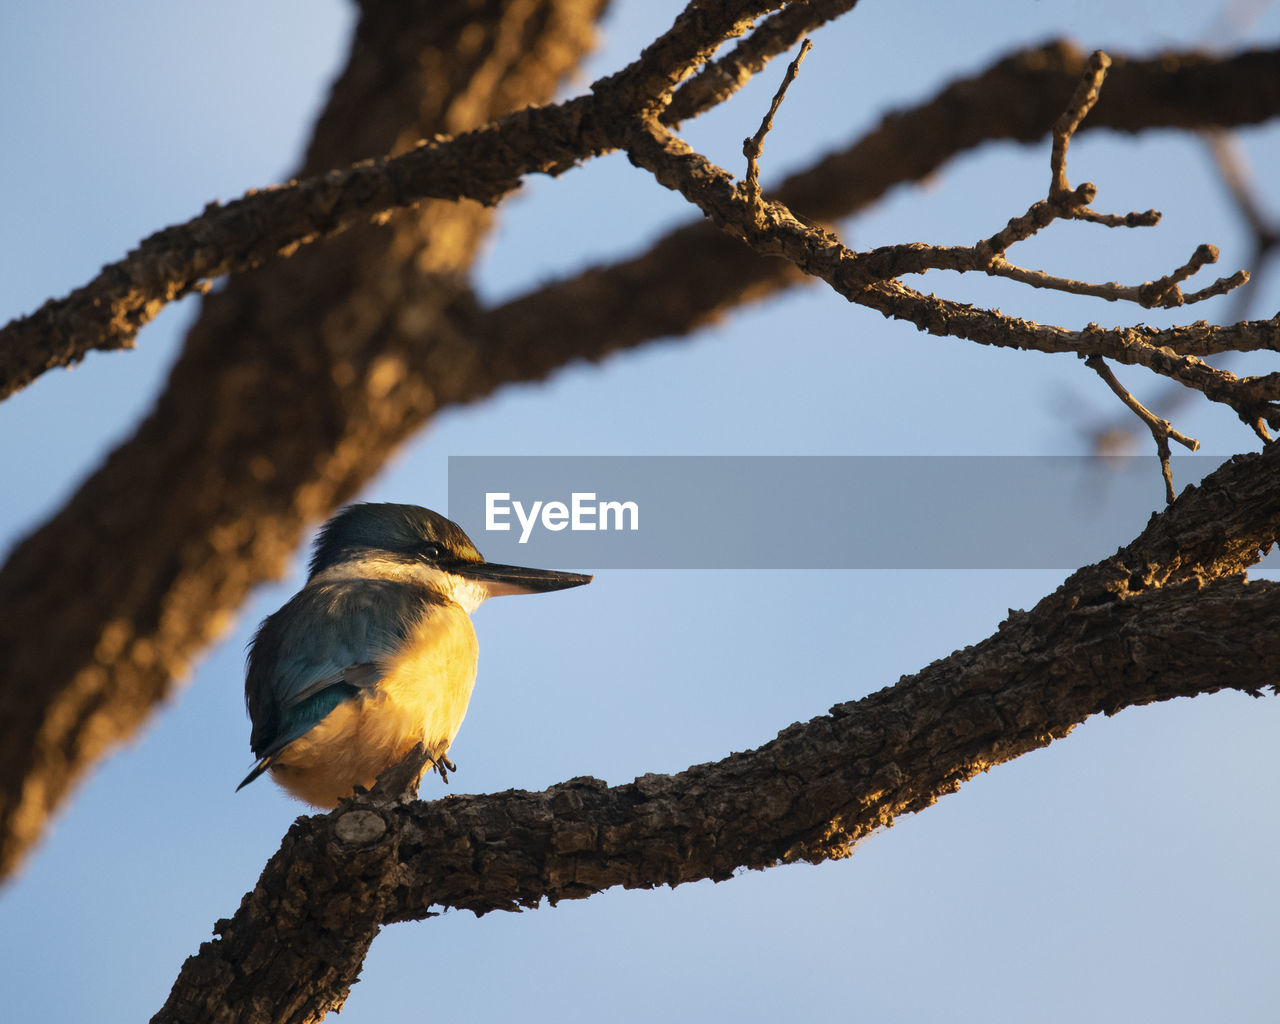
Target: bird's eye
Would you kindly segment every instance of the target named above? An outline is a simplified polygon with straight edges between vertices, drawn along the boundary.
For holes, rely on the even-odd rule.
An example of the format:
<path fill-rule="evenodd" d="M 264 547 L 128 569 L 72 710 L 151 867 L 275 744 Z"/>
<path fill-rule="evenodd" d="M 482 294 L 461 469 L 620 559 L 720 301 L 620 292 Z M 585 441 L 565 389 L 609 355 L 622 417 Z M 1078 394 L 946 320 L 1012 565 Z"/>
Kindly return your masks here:
<path fill-rule="evenodd" d="M 444 549 L 441 544 L 434 542 L 430 542 L 421 546 L 420 551 L 420 556 L 426 559 L 434 560 L 439 558 L 444 554 Z"/>

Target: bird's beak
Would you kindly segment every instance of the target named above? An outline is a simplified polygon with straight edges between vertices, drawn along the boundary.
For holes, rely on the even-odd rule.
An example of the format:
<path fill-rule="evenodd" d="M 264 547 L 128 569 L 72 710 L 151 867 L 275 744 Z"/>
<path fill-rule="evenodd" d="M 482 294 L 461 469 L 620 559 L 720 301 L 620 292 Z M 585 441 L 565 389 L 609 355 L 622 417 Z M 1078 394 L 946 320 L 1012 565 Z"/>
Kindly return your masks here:
<path fill-rule="evenodd" d="M 594 576 L 577 573 L 538 569 L 482 562 L 451 566 L 450 570 L 455 574 L 481 583 L 489 597 L 508 595 L 548 592 L 580 586 L 591 582 Z"/>

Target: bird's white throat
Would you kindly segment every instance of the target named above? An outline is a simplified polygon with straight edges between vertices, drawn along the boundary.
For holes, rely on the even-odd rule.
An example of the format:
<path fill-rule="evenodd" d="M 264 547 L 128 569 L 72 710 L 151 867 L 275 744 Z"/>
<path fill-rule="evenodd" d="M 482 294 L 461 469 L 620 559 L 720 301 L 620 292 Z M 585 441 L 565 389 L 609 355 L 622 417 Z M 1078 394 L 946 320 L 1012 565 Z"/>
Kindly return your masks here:
<path fill-rule="evenodd" d="M 397 581 L 425 586 L 461 607 L 470 615 L 489 597 L 501 593 L 515 592 L 511 588 L 463 577 L 422 562 L 411 562 L 370 553 L 345 560 L 318 573 L 308 581 L 309 585 L 364 579 Z"/>

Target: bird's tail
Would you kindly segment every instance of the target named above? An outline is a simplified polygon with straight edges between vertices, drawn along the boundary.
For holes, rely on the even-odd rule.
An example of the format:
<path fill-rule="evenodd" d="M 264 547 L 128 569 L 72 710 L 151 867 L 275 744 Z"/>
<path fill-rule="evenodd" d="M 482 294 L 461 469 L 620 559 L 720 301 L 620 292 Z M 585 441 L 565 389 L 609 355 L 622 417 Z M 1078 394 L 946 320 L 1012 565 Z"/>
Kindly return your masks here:
<path fill-rule="evenodd" d="M 270 767 L 272 760 L 271 756 L 266 756 L 259 761 L 250 772 L 236 788 L 237 792 L 256 779 Z"/>

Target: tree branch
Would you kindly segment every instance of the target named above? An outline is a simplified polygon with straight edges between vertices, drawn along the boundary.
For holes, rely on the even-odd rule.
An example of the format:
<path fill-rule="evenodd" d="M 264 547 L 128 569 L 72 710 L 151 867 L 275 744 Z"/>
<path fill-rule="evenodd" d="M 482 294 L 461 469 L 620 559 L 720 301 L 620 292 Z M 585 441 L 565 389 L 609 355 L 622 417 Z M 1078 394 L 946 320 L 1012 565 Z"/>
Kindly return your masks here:
<path fill-rule="evenodd" d="M 1171 458 L 1170 437 L 1192 451 L 1199 450 L 1199 442 L 1173 429 L 1170 422 L 1154 415 L 1144 406 L 1122 385 L 1100 356 L 1090 356 L 1085 361 L 1121 400 L 1148 427 L 1156 444 L 1166 488 L 1166 503 L 1172 504 L 1176 497 L 1170 462 Z"/>
<path fill-rule="evenodd" d="M 857 840 L 903 815 L 924 809 L 974 775 L 1066 735 L 1089 716 L 1161 700 L 1231 688 L 1255 695 L 1280 681 L 1270 637 L 1280 630 L 1280 583 L 1249 582 L 1237 574 L 1280 529 L 1280 448 L 1228 462 L 1151 522 L 1142 535 L 1112 558 L 1078 572 L 1029 612 L 1012 613 L 993 636 L 861 700 L 786 730 L 759 749 L 671 776 L 648 775 L 612 789 L 594 778 L 574 779 L 538 794 L 517 791 L 401 805 L 357 797 L 328 815 L 299 819 L 234 917 L 216 924 L 218 936 L 187 961 L 166 1004 L 152 1023 L 251 1020 L 313 1021 L 341 1006 L 381 925 L 432 916 L 434 908 L 457 908 L 480 914 L 590 896 L 608 887 L 644 888 L 731 877 L 737 869 L 846 857 Z"/>
<path fill-rule="evenodd" d="M 521 111 L 453 139 L 439 134 L 399 157 L 381 157 L 249 194 L 226 205 L 210 204 L 202 216 L 152 235 L 122 260 L 108 266 L 89 284 L 0 329 L 0 401 L 48 370 L 78 362 L 89 350 L 131 347 L 137 332 L 169 302 L 206 287 L 215 277 L 251 268 L 362 223 L 431 198 L 496 203 L 530 173 L 561 174 L 581 160 L 619 148 L 618 127 L 637 112 L 656 105 L 723 38 L 742 29 L 769 4 L 740 1 L 725 18 L 694 30 L 681 20 L 626 70 L 594 84 L 590 93 L 560 105 Z M 856 151 L 833 157 L 813 172 L 842 183 L 824 194 L 846 195 L 850 187 L 879 188 L 928 173 L 922 167 L 903 178 L 901 169 L 924 158 L 933 168 L 962 149 L 989 138 L 1039 138 L 1045 128 L 1032 97 L 1058 97 L 1061 72 L 1080 59 L 1060 45 L 1006 60 L 976 81 L 958 83 L 931 104 L 908 115 L 896 115 L 862 150 L 892 145 L 899 153 L 916 150 L 913 160 L 883 160 L 870 174 L 854 175 L 838 164 L 860 158 Z M 1232 87 L 1275 53 L 1247 53 L 1221 61 L 1190 55 L 1117 66 L 1125 98 L 1140 108 L 1111 113 L 1097 124 L 1134 131 L 1164 123 L 1185 126 L 1250 124 L 1280 112 L 1280 86 L 1266 76 Z M 794 6 L 764 22 L 731 59 L 734 77 L 779 52 L 798 27 L 811 28 L 854 4 L 837 0 Z M 671 124 L 728 97 L 726 65 L 716 64 L 686 84 L 662 118 Z M 823 212 L 824 192 L 800 177 L 795 188 L 814 197 L 813 205 L 781 193 L 780 200 L 823 219 L 849 210 Z M 968 116 L 935 131 L 937 118 L 953 110 L 964 90 Z M 987 121 L 992 126 L 965 140 L 955 134 Z M 983 98 L 990 104 L 980 117 L 974 114 Z M 1021 109 L 1006 109 L 1015 96 Z M 913 130 L 932 129 L 914 138 Z"/>
<path fill-rule="evenodd" d="M 800 40 L 824 24 L 852 10 L 858 0 L 801 0 L 772 15 L 728 54 L 707 64 L 674 94 L 671 104 L 660 114 L 663 124 L 671 128 L 722 103 L 765 67 L 769 60 L 788 51 Z"/>
<path fill-rule="evenodd" d="M 104 268 L 96 279 L 63 299 L 51 299 L 33 314 L 13 321 L 0 331 L 0 401 L 22 388 L 46 370 L 78 362 L 89 350 L 131 348 L 137 332 L 168 303 L 194 291 L 207 291 L 212 278 L 259 266 L 272 256 L 290 256 L 300 247 L 429 199 L 474 201 L 493 206 L 529 173 L 559 174 L 583 160 L 618 148 L 618 126 L 637 116 L 652 115 L 664 108 L 677 84 L 708 59 L 724 40 L 744 33 L 760 15 L 780 5 L 763 0 L 734 0 L 709 7 L 691 3 L 671 28 L 623 70 L 594 83 L 587 94 L 559 105 L 525 108 L 453 138 L 438 133 L 400 156 L 380 156 L 275 188 L 253 191 L 225 206 L 211 202 L 200 217 L 150 236 L 125 258 Z"/>
<path fill-rule="evenodd" d="M 743 142 L 743 153 L 747 160 L 747 168 L 743 186 L 748 202 L 755 204 L 759 202 L 760 195 L 759 176 L 759 160 L 762 154 L 764 139 L 773 127 L 773 122 L 788 89 L 793 82 L 805 57 L 812 47 L 812 42 L 807 37 L 801 45 L 799 53 L 788 66 L 782 82 L 775 93 L 773 100 L 756 133 Z"/>
<path fill-rule="evenodd" d="M 640 256 L 549 284 L 484 314 L 485 351 L 501 358 L 510 380 L 539 380 L 572 358 L 594 359 L 659 337 L 684 335 L 712 322 L 743 303 L 757 301 L 806 279 L 794 265 L 778 257 L 763 257 L 702 219 L 669 233 Z M 809 221 L 831 222 L 869 207 L 895 185 L 933 176 L 946 161 L 988 140 L 1040 141 L 1085 68 L 1085 56 L 1071 45 L 1057 43 L 1010 56 L 980 75 L 955 82 L 931 100 L 907 112 L 893 114 L 850 147 L 787 179 L 770 194 Z M 1087 132 L 1102 127 L 1133 132 L 1149 127 L 1181 127 L 1218 116 L 1235 118 L 1225 99 L 1250 92 L 1250 105 L 1268 94 L 1228 85 L 1238 76 L 1258 74 L 1280 62 L 1279 50 L 1228 57 L 1226 63 L 1192 54 L 1168 54 L 1146 62 L 1114 58 L 1105 99 L 1079 130 Z M 1271 320 L 1220 327 L 1202 323 L 1162 331 L 1159 341 L 1179 354 L 1202 356 L 1228 350 L 1280 349 L 1280 326 Z M 1120 330 L 1110 343 L 1120 349 L 1143 329 Z M 1252 107 L 1263 118 L 1280 114 L 1279 90 L 1275 109 Z M 557 324 L 553 340 L 539 325 Z M 651 301 L 634 303 L 636 293 L 651 296 Z"/>
<path fill-rule="evenodd" d="M 914 291 L 890 278 L 924 269 L 933 261 L 946 259 L 948 251 L 921 245 L 892 246 L 862 254 L 846 249 L 833 233 L 802 223 L 789 209 L 777 201 L 754 201 L 738 188 L 732 176 L 697 153 L 651 118 L 637 126 L 626 146 L 634 162 L 650 171 L 660 183 L 677 191 L 699 207 L 711 221 L 764 256 L 782 256 L 805 273 L 823 281 L 852 302 L 877 309 L 887 316 L 907 321 L 930 333 L 1001 347 L 1104 356 L 1126 364 L 1139 365 L 1202 392 L 1208 399 L 1226 404 L 1258 432 L 1262 423 L 1280 426 L 1280 379 L 1273 375 L 1241 379 L 1192 357 L 1175 355 L 1164 345 L 1162 332 L 1147 328 L 1125 328 L 1105 332 L 1093 324 L 1079 332 L 1028 321 Z M 982 260 L 980 245 L 972 250 L 973 260 Z"/>

